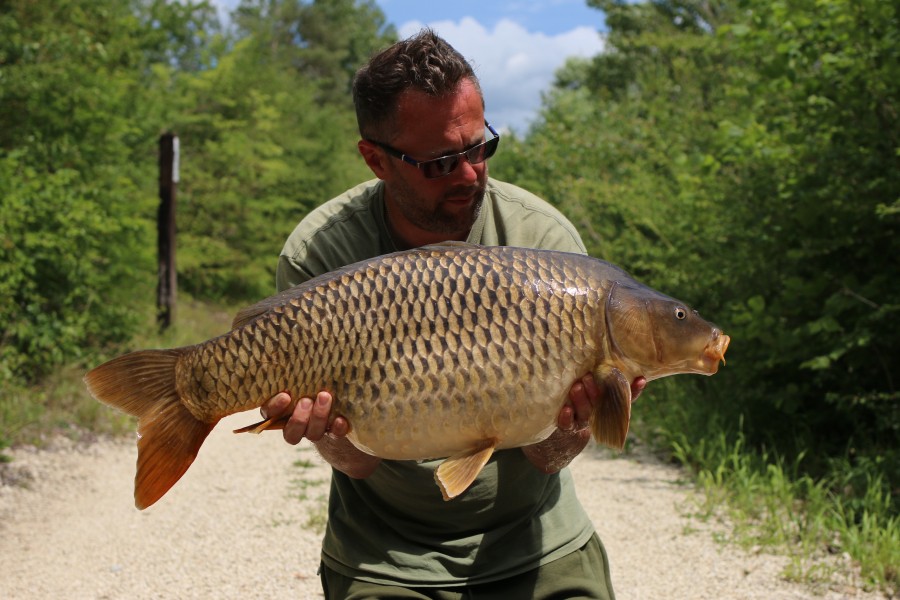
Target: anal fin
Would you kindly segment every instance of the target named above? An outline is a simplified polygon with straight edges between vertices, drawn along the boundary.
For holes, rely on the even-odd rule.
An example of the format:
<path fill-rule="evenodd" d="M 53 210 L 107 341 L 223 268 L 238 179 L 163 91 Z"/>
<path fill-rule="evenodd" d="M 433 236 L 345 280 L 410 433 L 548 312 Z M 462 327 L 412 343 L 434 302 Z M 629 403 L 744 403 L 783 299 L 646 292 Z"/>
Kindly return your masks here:
<path fill-rule="evenodd" d="M 473 482 L 490 458 L 498 443 L 498 439 L 489 439 L 475 447 L 466 450 L 450 457 L 443 461 L 436 471 L 434 476 L 445 501 L 452 499 L 466 490 Z"/>

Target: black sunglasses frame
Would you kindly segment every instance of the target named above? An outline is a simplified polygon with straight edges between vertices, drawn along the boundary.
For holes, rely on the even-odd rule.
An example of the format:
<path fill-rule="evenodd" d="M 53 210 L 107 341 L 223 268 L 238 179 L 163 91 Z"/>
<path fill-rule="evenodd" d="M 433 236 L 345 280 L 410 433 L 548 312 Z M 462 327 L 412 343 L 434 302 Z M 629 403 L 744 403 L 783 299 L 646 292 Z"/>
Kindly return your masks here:
<path fill-rule="evenodd" d="M 495 153 L 499 144 L 500 134 L 485 120 L 485 125 L 494 137 L 487 140 L 462 152 L 443 156 L 432 159 L 421 161 L 415 159 L 389 145 L 370 139 L 366 141 L 374 144 L 382 149 L 388 154 L 405 162 L 421 170 L 425 178 L 432 179 L 442 177 L 450 174 L 458 167 L 461 157 L 465 156 L 466 160 L 471 164 L 479 164 L 492 157 Z"/>

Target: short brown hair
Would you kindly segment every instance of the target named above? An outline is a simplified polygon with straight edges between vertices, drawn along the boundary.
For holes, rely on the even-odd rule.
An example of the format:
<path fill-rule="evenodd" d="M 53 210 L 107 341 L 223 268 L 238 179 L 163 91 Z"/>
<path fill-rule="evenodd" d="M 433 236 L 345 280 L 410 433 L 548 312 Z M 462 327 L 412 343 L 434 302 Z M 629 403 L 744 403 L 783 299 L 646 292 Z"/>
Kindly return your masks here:
<path fill-rule="evenodd" d="M 415 89 L 436 97 L 453 94 L 465 78 L 471 80 L 481 95 L 481 89 L 473 69 L 461 54 L 430 28 L 424 28 L 414 36 L 396 43 L 372 57 L 369 62 L 357 71 L 353 81 L 353 97 L 360 134 L 363 138 L 388 140 L 391 131 L 397 131 L 393 123 L 400 94 L 409 89 Z"/>

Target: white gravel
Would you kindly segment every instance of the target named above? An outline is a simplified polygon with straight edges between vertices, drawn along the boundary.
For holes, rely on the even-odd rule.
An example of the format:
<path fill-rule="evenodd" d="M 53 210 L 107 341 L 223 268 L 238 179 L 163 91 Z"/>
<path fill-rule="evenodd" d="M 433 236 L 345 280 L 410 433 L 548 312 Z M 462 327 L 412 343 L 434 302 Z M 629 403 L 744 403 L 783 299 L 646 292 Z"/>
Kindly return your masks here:
<path fill-rule="evenodd" d="M 104 441 L 84 446 L 61 442 L 54 450 L 13 450 L 14 462 L 5 468 L 6 485 L 0 484 L 0 599 L 287 598 L 296 599 L 321 598 L 317 569 L 329 469 L 306 442 L 293 449 L 276 434 L 232 436 L 231 429 L 254 421 L 250 413 L 227 418 L 210 436 L 193 466 L 177 485 L 154 506 L 142 512 L 133 508 L 132 491 L 136 451 L 132 441 Z M 764 553 L 751 553 L 713 541 L 713 527 L 686 517 L 692 491 L 681 483 L 679 470 L 644 456 L 611 457 L 606 452 L 588 451 L 572 464 L 579 493 L 610 554 L 613 581 L 619 600 L 690 599 L 760 599 L 781 600 L 807 598 L 876 600 L 882 596 L 864 593 L 851 583 L 838 590 L 816 590 L 784 580 L 780 575 L 788 560 Z"/>

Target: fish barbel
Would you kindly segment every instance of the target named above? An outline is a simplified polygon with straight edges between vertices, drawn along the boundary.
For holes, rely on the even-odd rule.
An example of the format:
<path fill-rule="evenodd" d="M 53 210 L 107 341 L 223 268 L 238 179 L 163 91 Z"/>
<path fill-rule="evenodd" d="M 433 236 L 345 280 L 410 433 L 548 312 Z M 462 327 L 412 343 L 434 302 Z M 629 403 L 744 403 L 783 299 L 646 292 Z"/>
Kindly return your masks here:
<path fill-rule="evenodd" d="M 589 372 L 607 389 L 590 422 L 595 440 L 622 449 L 630 422 L 631 382 L 640 375 L 650 380 L 677 373 L 715 374 L 731 339 L 684 304 L 635 281 L 625 271 L 604 261 L 577 254 L 510 247 L 486 247 L 455 243 L 421 248 L 374 258 L 320 276 L 239 312 L 229 333 L 196 345 L 174 349 L 134 351 L 96 367 L 84 379 L 93 397 L 139 418 L 135 504 L 142 509 L 155 503 L 186 472 L 212 428 L 226 415 L 257 408 L 279 392 L 287 390 L 295 400 L 327 389 L 334 397 L 331 416 L 343 415 L 350 424 L 349 440 L 361 450 L 387 460 L 446 458 L 434 474 L 445 500 L 457 496 L 470 485 L 495 450 L 535 444 L 552 434 L 571 385 Z M 279 424 L 266 421 L 254 429 L 278 428 Z"/>

